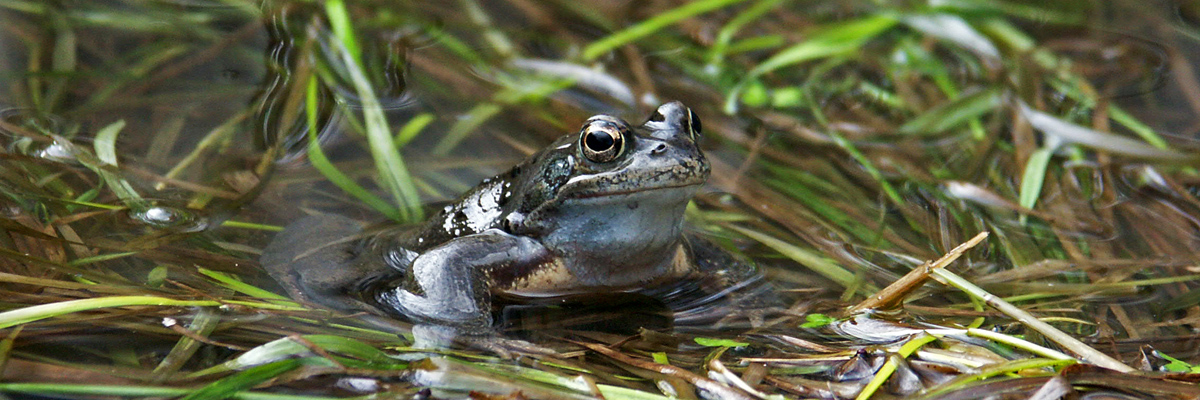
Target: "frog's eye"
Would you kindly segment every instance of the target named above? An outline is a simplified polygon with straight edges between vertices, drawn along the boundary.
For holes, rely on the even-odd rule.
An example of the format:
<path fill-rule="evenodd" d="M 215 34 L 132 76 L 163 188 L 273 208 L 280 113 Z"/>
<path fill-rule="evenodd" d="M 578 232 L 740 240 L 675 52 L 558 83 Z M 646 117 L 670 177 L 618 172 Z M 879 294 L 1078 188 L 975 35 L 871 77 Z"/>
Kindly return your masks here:
<path fill-rule="evenodd" d="M 700 120 L 697 114 L 689 108 L 687 111 L 687 118 L 686 125 L 685 129 L 687 129 L 693 140 L 698 140 L 702 132 L 702 125 Z"/>
<path fill-rule="evenodd" d="M 609 162 L 619 157 L 624 148 L 625 140 L 622 128 L 608 121 L 596 120 L 585 125 L 580 135 L 580 148 L 584 156 L 589 160 L 599 163 Z"/>

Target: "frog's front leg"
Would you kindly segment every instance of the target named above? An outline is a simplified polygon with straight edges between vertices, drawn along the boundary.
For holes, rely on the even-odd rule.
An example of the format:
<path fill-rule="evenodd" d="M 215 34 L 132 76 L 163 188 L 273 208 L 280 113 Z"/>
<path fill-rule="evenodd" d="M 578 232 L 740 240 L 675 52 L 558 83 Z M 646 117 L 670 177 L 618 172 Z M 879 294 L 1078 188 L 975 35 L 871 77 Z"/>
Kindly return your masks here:
<path fill-rule="evenodd" d="M 491 292 L 494 282 L 494 272 L 532 269 L 552 260 L 551 253 L 538 241 L 525 237 L 512 235 L 497 229 L 492 229 L 480 233 L 456 238 L 423 253 L 414 260 L 404 283 L 397 287 L 378 291 L 377 300 L 380 305 L 421 321 L 489 332 L 492 324 L 491 311 Z"/>

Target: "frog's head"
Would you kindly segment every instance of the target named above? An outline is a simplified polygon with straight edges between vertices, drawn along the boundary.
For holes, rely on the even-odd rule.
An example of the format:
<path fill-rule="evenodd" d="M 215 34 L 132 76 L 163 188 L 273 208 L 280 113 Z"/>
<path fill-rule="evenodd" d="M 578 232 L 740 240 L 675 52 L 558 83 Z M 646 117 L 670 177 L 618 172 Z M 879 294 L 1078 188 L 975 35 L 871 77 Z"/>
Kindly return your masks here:
<path fill-rule="evenodd" d="M 708 177 L 710 168 L 697 143 L 701 132 L 701 124 L 695 113 L 678 101 L 661 105 L 641 126 L 634 126 L 614 116 L 598 115 L 586 120 L 578 135 L 563 138 L 524 165 L 525 171 L 518 185 L 522 204 L 508 216 L 508 222 L 519 230 L 538 231 L 550 241 L 569 247 L 590 246 L 589 253 L 624 252 L 635 253 L 676 242 L 679 238 L 686 204 Z"/>
<path fill-rule="evenodd" d="M 679 102 L 672 102 L 660 106 L 643 125 L 633 127 L 621 119 L 606 115 L 596 115 L 585 122 L 572 149 L 578 157 L 574 164 L 575 174 L 559 189 L 559 196 L 562 200 L 617 196 L 646 191 L 666 191 L 691 188 L 688 192 L 689 197 L 695 186 L 704 184 L 710 172 L 708 163 L 697 145 L 701 126 L 696 114 Z"/>

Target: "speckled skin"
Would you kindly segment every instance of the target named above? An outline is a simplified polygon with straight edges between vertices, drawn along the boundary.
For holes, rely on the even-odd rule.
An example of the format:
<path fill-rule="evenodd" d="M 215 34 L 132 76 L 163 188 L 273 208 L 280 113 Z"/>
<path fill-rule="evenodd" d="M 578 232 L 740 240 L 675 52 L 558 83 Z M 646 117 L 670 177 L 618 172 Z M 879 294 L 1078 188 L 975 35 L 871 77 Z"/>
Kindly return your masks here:
<path fill-rule="evenodd" d="M 566 135 L 507 172 L 485 181 L 421 224 L 364 233 L 356 222 L 340 216 L 309 217 L 284 230 L 264 252 L 263 265 L 294 297 L 345 310 L 381 310 L 420 321 L 470 328 L 491 326 L 491 297 L 538 297 L 635 290 L 662 284 L 688 276 L 716 271 L 746 277 L 753 268 L 730 257 L 721 257 L 722 266 L 706 265 L 711 256 L 697 257 L 697 253 L 712 254 L 711 244 L 683 234 L 683 215 L 686 205 L 711 170 L 698 146 L 699 122 L 693 113 L 679 102 L 662 104 L 645 123 L 636 127 L 612 116 L 591 117 L 580 134 Z M 583 150 L 582 134 L 596 123 L 621 128 L 624 149 L 612 160 L 593 160 Z"/>

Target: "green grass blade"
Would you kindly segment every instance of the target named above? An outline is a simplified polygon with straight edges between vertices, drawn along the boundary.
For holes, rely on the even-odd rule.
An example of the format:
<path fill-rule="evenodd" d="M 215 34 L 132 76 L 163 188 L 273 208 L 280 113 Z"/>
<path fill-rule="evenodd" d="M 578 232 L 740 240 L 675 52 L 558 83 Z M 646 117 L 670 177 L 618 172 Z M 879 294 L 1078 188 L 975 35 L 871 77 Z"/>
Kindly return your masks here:
<path fill-rule="evenodd" d="M 390 192 L 399 204 L 399 221 L 404 222 L 414 222 L 424 219 L 419 197 L 411 177 L 393 139 L 386 117 L 370 83 L 362 71 L 361 67 L 347 50 L 343 48 L 342 55 L 343 60 L 347 65 L 347 70 L 362 104 L 363 121 L 368 140 L 368 144 L 383 186 Z"/>
<path fill-rule="evenodd" d="M 324 2 L 325 6 L 326 15 L 330 23 L 330 27 L 334 34 L 356 62 L 357 65 L 361 65 L 361 57 L 362 53 L 353 29 L 353 24 L 350 19 L 349 12 L 346 7 L 344 0 L 328 0 Z"/>
<path fill-rule="evenodd" d="M 1121 108 L 1115 105 L 1110 104 L 1108 108 L 1110 117 L 1136 134 L 1143 140 L 1151 145 L 1160 149 L 1167 149 L 1168 145 L 1166 141 L 1154 131 L 1154 129 L 1143 123 L 1132 115 L 1126 112 Z"/>
<path fill-rule="evenodd" d="M 215 381 L 196 391 L 182 398 L 182 400 L 222 400 L 244 390 L 249 389 L 259 384 L 301 366 L 301 361 L 297 359 L 287 359 L 272 363 L 253 367 L 228 377 Z"/>
<path fill-rule="evenodd" d="M 334 335 L 303 335 L 302 339 L 328 352 L 355 358 L 377 367 L 383 367 L 391 369 L 402 369 L 407 367 L 407 363 L 401 360 L 391 358 L 384 352 L 372 346 L 353 339 Z M 256 347 L 229 361 L 220 366 L 223 369 L 240 369 L 268 364 L 292 357 L 311 355 L 312 351 L 309 347 L 290 338 L 281 338 Z"/>
<path fill-rule="evenodd" d="M 746 0 L 702 0 L 692 2 L 676 8 L 662 12 L 651 18 L 605 37 L 585 47 L 582 53 L 584 61 L 592 61 L 616 48 L 652 34 L 660 29 L 684 19 L 715 10 L 734 4 L 739 3 Z"/>
<path fill-rule="evenodd" d="M 308 137 L 307 155 L 311 164 L 316 169 L 332 183 L 343 191 L 384 215 L 393 220 L 401 220 L 401 215 L 398 209 L 379 197 L 359 185 L 352 179 L 337 169 L 325 155 L 320 145 L 316 132 L 318 128 L 317 123 L 317 81 L 315 77 L 309 80 L 306 98 L 307 133 Z"/>
<path fill-rule="evenodd" d="M 399 148 L 404 146 L 410 142 L 425 128 L 431 123 L 436 121 L 436 117 L 432 114 L 428 113 L 422 113 L 415 116 L 407 123 L 403 126 L 397 134 L 395 140 L 396 146 Z"/>
<path fill-rule="evenodd" d="M 859 49 L 866 42 L 896 25 L 899 20 L 893 15 L 880 14 L 841 24 L 826 29 L 812 36 L 807 40 L 780 51 L 749 71 L 740 83 L 728 93 L 724 110 L 732 115 L 736 110 L 737 100 L 747 85 L 758 77 L 784 67 L 812 60 L 850 53 Z"/>
<path fill-rule="evenodd" d="M 960 126 L 996 110 L 1001 104 L 1001 90 L 997 88 L 992 88 L 961 97 L 936 108 L 930 110 L 910 120 L 899 128 L 899 132 L 904 134 L 917 135 L 939 133 Z"/>
<path fill-rule="evenodd" d="M 503 110 L 502 106 L 493 102 L 486 102 L 478 104 L 467 112 L 465 116 L 452 125 L 446 134 L 431 151 L 435 155 L 444 155 L 448 153 L 472 132 Z"/>
<path fill-rule="evenodd" d="M 734 35 L 743 27 L 747 24 L 756 20 L 764 14 L 776 8 L 783 0 L 761 0 L 756 3 L 732 19 L 721 28 L 714 43 L 709 51 L 708 62 L 709 66 L 713 68 L 719 67 L 728 51 Z"/>
<path fill-rule="evenodd" d="M 985 58 L 990 62 L 999 61 L 1000 52 L 990 39 L 981 33 L 960 16 L 946 13 L 936 13 L 924 15 L 912 15 L 904 18 L 905 24 L 916 30 L 926 34 L 952 43 Z"/>
<path fill-rule="evenodd" d="M 118 121 L 108 125 L 98 131 L 95 136 L 94 143 L 95 153 L 97 157 L 101 162 L 114 166 L 118 166 L 118 160 L 115 149 L 117 136 L 126 124 L 124 120 L 118 120 Z"/>
<path fill-rule="evenodd" d="M 853 273 L 830 261 L 815 252 L 804 249 L 760 232 L 745 228 L 734 226 L 728 227 L 779 252 L 783 255 L 801 264 L 820 275 L 844 287 L 849 287 L 855 284 L 856 277 Z M 872 288 L 868 290 L 872 292 L 878 291 Z"/>
<path fill-rule="evenodd" d="M 133 306 L 220 306 L 220 302 L 208 300 L 179 300 L 154 296 L 111 296 L 59 302 L 27 307 L 0 313 L 0 329 L 62 315 L 78 312 L 106 308 Z"/>
<path fill-rule="evenodd" d="M 1031 154 L 1026 164 L 1022 177 L 1019 196 L 1019 205 L 1028 209 L 1032 209 L 1036 204 L 1037 200 L 1040 196 L 1048 166 L 1055 149 L 1050 147 L 1044 147 L 1036 150 Z M 1020 221 L 1024 222 L 1025 217 L 1023 214 Z"/>
<path fill-rule="evenodd" d="M 233 276 L 225 273 L 204 268 L 198 268 L 199 273 L 219 282 L 226 287 L 240 293 L 259 298 L 277 300 L 290 300 L 289 298 L 245 283 Z"/>
<path fill-rule="evenodd" d="M 145 210 L 149 205 L 126 179 L 109 169 L 118 165 L 115 147 L 116 137 L 126 124 L 122 119 L 106 126 L 98 131 L 94 144 L 95 158 L 80 149 L 77 155 L 79 161 L 99 175 L 102 179 L 124 204 L 132 210 L 137 211 Z"/>
<path fill-rule="evenodd" d="M 184 388 L 153 386 L 75 384 L 52 382 L 50 383 L 0 383 L 0 392 L 33 394 L 54 397 L 87 396 L 108 396 L 141 398 L 154 397 L 174 397 L 186 395 L 192 390 Z M 331 397 L 249 392 L 234 393 L 231 398 L 243 400 L 342 400 L 342 397 Z"/>
<path fill-rule="evenodd" d="M 93 256 L 80 258 L 69 261 L 67 264 L 73 266 L 78 266 L 116 259 L 138 254 L 137 252 L 119 252 L 117 253 L 101 254 Z"/>

